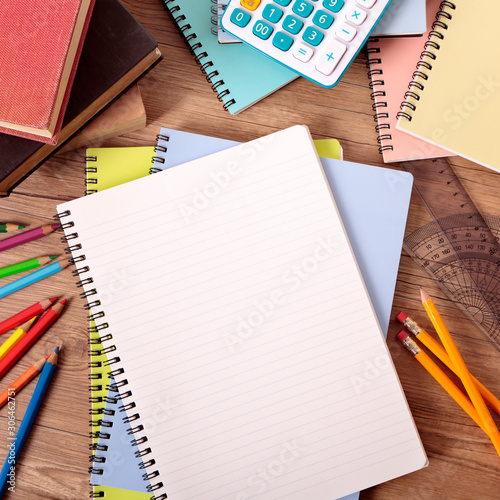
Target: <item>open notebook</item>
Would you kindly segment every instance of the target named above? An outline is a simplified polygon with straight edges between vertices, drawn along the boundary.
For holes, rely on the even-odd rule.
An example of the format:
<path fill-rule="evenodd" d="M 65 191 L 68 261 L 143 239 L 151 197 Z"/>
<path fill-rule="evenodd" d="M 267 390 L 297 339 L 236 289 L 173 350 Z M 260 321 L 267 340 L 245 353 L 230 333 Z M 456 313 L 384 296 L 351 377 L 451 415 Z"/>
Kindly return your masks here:
<path fill-rule="evenodd" d="M 124 391 L 124 404 L 135 402 L 133 421 L 136 441 L 140 442 L 145 468 L 157 496 L 165 491 L 171 499 L 232 498 L 239 494 L 250 497 L 330 500 L 426 466 L 426 457 L 309 133 L 305 127 L 297 126 L 151 176 L 58 206 L 63 221 L 74 221 L 66 234 L 74 233 L 75 257 L 84 254 L 94 280 L 83 285 L 95 312 L 105 311 L 104 333 L 109 334 L 108 346 L 114 345 L 121 362 L 112 368 L 117 379 L 116 390 Z M 157 416 L 165 397 L 170 403 L 170 418 L 159 423 Z M 273 471 L 273 481 L 258 482 L 260 471 Z M 366 378 L 366 369 L 376 363 L 380 376 Z M 115 287 L 119 275 L 123 286 Z"/>

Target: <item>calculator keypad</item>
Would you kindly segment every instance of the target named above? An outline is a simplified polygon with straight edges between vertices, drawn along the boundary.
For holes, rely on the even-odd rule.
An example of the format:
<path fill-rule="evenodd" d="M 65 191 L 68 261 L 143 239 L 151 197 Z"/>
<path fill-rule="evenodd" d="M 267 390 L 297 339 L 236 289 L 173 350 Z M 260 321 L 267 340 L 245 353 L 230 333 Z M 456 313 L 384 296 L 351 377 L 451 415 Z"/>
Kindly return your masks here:
<path fill-rule="evenodd" d="M 334 86 L 348 67 L 391 0 L 231 0 L 222 17 L 221 23 L 225 30 L 310 79 L 326 87 Z"/>

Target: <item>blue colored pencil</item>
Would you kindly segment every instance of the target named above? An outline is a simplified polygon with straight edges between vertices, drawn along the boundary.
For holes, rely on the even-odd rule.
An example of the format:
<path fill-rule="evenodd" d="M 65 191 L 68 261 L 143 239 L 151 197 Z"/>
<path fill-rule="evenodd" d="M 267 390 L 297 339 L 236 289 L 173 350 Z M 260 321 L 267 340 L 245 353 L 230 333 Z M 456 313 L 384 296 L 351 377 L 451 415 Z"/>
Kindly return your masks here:
<path fill-rule="evenodd" d="M 58 359 L 59 347 L 56 347 L 55 351 L 48 358 L 42 370 L 41 374 L 19 428 L 15 437 L 10 441 L 10 445 L 6 460 L 0 473 L 0 498 L 2 498 L 11 482 L 14 489 L 15 485 L 15 466 L 17 462 L 35 419 L 53 375 L 56 368 Z"/>
<path fill-rule="evenodd" d="M 0 299 L 28 286 L 35 283 L 60 271 L 68 266 L 70 261 L 65 260 L 63 261 L 59 261 L 39 269 L 0 288 Z"/>

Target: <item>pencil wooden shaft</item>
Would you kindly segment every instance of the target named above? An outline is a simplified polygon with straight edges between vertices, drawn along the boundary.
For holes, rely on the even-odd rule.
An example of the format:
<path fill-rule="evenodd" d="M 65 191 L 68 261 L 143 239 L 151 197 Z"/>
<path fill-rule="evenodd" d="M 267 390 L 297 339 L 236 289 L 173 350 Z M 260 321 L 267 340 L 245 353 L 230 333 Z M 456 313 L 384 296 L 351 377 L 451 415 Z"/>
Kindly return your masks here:
<path fill-rule="evenodd" d="M 31 306 L 9 318 L 5 320 L 0 323 L 0 335 L 18 326 L 33 317 L 41 313 L 57 300 L 57 298 L 51 298 L 39 302 Z"/>
<path fill-rule="evenodd" d="M 44 365 L 46 360 L 43 358 L 37 362 L 32 365 L 17 379 L 6 388 L 0 395 L 0 408 L 2 408 L 7 402 L 10 394 L 14 393 L 16 396 L 20 390 L 24 387 L 40 372 Z"/>
<path fill-rule="evenodd" d="M 24 446 L 28 435 L 44 397 L 57 365 L 57 353 L 54 359 L 52 354 L 45 364 L 27 409 L 25 413 L 14 440 L 13 456 L 10 449 L 3 467 L 0 473 L 0 498 L 2 498 L 7 488 L 9 478 L 8 474 L 11 469 L 17 462 Z"/>
<path fill-rule="evenodd" d="M 49 234 L 59 227 L 59 224 L 48 224 L 21 233 L 2 240 L 0 242 L 0 251 L 8 250 L 9 249 L 35 240 L 43 237 Z"/>
<path fill-rule="evenodd" d="M 26 260 L 0 269 L 0 278 L 2 278 L 16 274 L 39 267 L 43 266 L 51 260 L 50 256 L 42 256 L 42 257 L 31 259 Z"/>
<path fill-rule="evenodd" d="M 477 411 L 470 401 L 465 395 L 453 382 L 432 360 L 423 350 L 418 354 L 414 356 L 419 362 L 430 374 L 448 393 L 464 410 L 487 435 L 488 433 Z"/>
<path fill-rule="evenodd" d="M 482 421 L 487 432 L 498 454 L 500 455 L 500 433 L 491 416 L 481 395 L 473 382 L 469 372 L 442 319 L 432 299 L 426 293 L 422 291 L 422 298 L 423 304 L 442 342 L 444 347 L 448 353 L 467 392 Z"/>
<path fill-rule="evenodd" d="M 412 328 L 407 325 L 406 320 L 404 323 L 413 334 L 439 359 L 451 370 L 458 375 L 454 365 L 446 351 L 430 334 L 418 326 L 415 321 L 410 318 L 406 318 L 417 327 L 419 331 L 418 333 Z M 500 415 L 500 400 L 479 381 L 471 374 L 471 378 L 485 401 L 496 413 Z"/>

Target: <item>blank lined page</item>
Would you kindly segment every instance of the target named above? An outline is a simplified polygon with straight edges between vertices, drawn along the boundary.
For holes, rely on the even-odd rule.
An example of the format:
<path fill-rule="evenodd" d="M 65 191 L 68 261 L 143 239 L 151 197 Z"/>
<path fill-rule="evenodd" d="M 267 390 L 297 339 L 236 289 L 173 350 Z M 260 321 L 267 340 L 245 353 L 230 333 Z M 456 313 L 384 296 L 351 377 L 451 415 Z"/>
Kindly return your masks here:
<path fill-rule="evenodd" d="M 168 497 L 173 500 L 316 499 L 332 500 L 426 466 L 426 457 L 307 128 L 296 126 L 260 139 L 58 207 L 59 211 L 70 210 L 78 238 L 71 242 L 79 245 L 94 281 L 85 288 L 98 290 L 88 301 L 100 300 L 107 328 L 101 332 L 113 336 L 104 346 L 114 345 L 125 373 L 117 378 L 129 381 L 121 391 L 131 390 L 133 401 L 141 418 L 130 426 L 144 425 L 144 430 L 131 437 L 147 436 L 145 461 L 154 458 L 155 464 L 144 472 L 158 471 Z"/>

